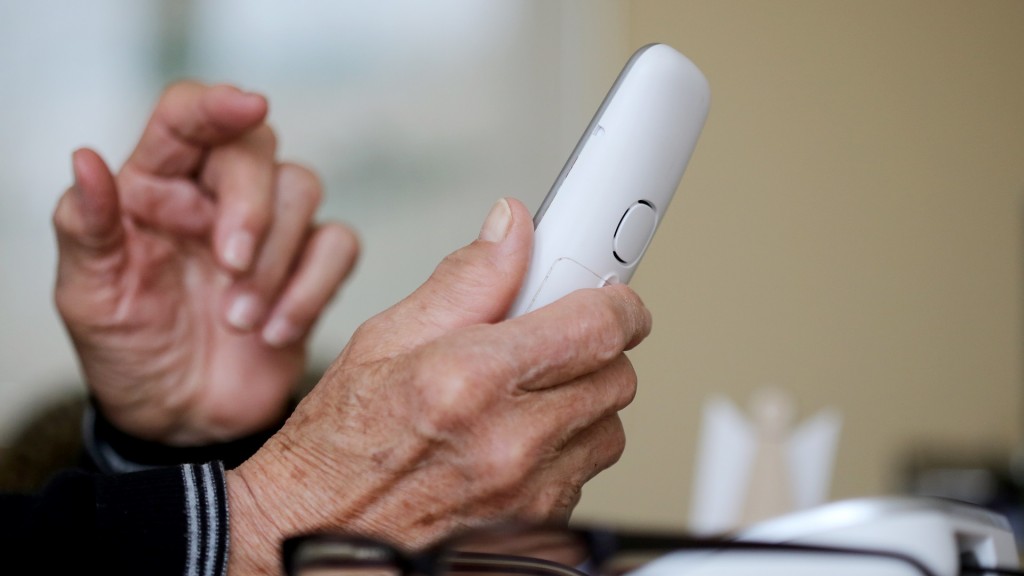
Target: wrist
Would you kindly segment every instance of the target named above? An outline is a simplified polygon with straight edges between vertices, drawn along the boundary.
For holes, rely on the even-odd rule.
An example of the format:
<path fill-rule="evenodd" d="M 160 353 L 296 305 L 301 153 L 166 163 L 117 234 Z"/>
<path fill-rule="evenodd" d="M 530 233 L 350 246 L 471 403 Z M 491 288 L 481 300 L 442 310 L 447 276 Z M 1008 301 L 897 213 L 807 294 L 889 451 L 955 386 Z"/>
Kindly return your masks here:
<path fill-rule="evenodd" d="M 283 431 L 274 436 L 257 454 L 226 474 L 228 496 L 232 512 L 231 533 L 232 553 L 229 559 L 229 574 L 281 574 L 281 546 L 284 538 L 318 530 L 330 530 L 344 526 L 347 531 L 357 528 L 345 522 L 353 510 L 351 501 L 346 505 L 344 492 L 335 488 L 345 483 L 339 479 L 321 477 L 323 467 L 331 466 L 327 461 L 319 460 L 312 462 L 302 459 L 302 445 Z"/>
<path fill-rule="evenodd" d="M 230 527 L 230 539 L 232 543 L 227 565 L 229 575 L 275 575 L 281 572 L 280 545 L 286 534 L 277 525 L 274 514 L 267 508 L 272 508 L 267 499 L 257 496 L 244 471 L 236 469 L 226 472 L 227 496 L 232 515 Z"/>

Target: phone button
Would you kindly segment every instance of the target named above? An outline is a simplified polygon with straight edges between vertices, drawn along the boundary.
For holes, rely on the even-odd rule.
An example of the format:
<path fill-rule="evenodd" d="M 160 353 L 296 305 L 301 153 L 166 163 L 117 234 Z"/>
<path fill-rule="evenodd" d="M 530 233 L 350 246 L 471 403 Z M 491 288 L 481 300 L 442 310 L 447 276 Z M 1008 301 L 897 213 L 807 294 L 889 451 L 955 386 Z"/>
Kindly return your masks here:
<path fill-rule="evenodd" d="M 657 221 L 656 211 L 650 204 L 644 201 L 640 201 L 631 206 L 622 216 L 613 237 L 613 252 L 616 259 L 623 264 L 631 265 L 637 262 L 644 252 L 654 233 Z"/>

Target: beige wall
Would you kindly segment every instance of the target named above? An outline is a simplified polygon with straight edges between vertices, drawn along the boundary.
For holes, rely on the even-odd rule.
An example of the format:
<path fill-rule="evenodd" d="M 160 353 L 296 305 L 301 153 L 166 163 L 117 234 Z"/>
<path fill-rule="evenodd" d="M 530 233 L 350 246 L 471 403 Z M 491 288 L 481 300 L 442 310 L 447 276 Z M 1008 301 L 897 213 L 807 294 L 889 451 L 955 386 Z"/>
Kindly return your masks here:
<path fill-rule="evenodd" d="M 832 498 L 898 492 L 907 451 L 933 445 L 1008 456 L 1022 434 L 1022 240 L 1024 172 L 1024 2 L 938 0 L 803 1 L 637 0 L 630 1 L 630 50 L 653 41 L 668 42 L 689 56 L 706 73 L 713 91 L 710 119 L 675 201 L 633 285 L 655 314 L 655 331 L 631 357 L 641 377 L 640 395 L 624 415 L 630 442 L 622 462 L 590 483 L 576 517 L 680 526 L 687 518 L 700 403 L 710 394 L 721 391 L 744 403 L 754 389 L 773 384 L 797 394 L 804 415 L 829 405 L 842 411 L 844 417 Z"/>

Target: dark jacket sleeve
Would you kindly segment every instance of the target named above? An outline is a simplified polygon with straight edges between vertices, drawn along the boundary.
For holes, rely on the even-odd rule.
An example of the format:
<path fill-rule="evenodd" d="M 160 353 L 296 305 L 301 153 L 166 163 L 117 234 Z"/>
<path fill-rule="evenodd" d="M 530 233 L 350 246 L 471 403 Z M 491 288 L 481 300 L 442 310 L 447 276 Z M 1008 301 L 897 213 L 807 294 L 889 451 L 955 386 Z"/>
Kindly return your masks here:
<path fill-rule="evenodd" d="M 278 430 L 295 404 L 289 404 L 287 413 L 273 426 L 245 437 L 226 442 L 192 447 L 176 447 L 140 439 L 123 432 L 109 422 L 93 401 L 89 402 L 82 420 L 82 435 L 87 467 L 109 474 L 131 472 L 187 463 L 215 461 L 222 462 L 225 468 L 232 469 L 255 453 L 273 433 Z"/>
<path fill-rule="evenodd" d="M 16 567 L 10 574 L 64 574 L 85 573 L 119 575 L 136 574 L 179 576 L 221 576 L 225 575 L 229 541 L 228 510 L 223 464 L 217 462 L 150 469 L 126 474 L 103 474 L 71 469 L 59 474 L 36 494 L 0 494 L 0 547 L 4 552 L 4 565 Z"/>

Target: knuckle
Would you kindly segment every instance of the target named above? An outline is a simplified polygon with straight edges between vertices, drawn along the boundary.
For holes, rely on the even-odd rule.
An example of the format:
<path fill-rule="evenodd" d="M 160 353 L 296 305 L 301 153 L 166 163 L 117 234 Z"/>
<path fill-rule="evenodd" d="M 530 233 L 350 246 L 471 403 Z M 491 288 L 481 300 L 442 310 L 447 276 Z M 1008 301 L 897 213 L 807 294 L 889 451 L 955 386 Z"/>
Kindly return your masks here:
<path fill-rule="evenodd" d="M 197 80 L 191 79 L 180 79 L 169 83 L 165 86 L 161 95 L 162 98 L 172 97 L 184 93 L 191 93 L 197 89 L 206 88 L 207 86 Z"/>
<path fill-rule="evenodd" d="M 474 266 L 474 262 L 466 253 L 466 249 L 460 249 L 445 255 L 434 272 L 434 276 L 439 276 L 445 278 L 456 274 L 463 269 Z"/>
<path fill-rule="evenodd" d="M 625 354 L 620 353 L 618 357 L 614 362 L 614 375 L 617 393 L 614 404 L 615 411 L 621 410 L 628 406 L 635 398 L 638 387 L 638 376 L 632 363 Z"/>
<path fill-rule="evenodd" d="M 415 369 L 412 384 L 422 404 L 424 417 L 432 430 L 438 433 L 449 433 L 469 428 L 480 411 L 483 397 L 486 393 L 486 384 L 469 362 L 460 361 L 460 353 L 439 354 L 432 352 L 421 355 Z"/>
<path fill-rule="evenodd" d="M 276 132 L 273 127 L 266 123 L 262 123 L 252 130 L 252 138 L 262 146 L 270 150 L 277 150 L 279 140 Z"/>
<path fill-rule="evenodd" d="M 625 451 L 627 439 L 624 427 L 618 414 L 612 414 L 597 423 L 590 453 L 589 469 L 584 470 L 585 476 L 582 481 L 588 480 L 602 471 L 612 466 L 621 458 Z"/>
<path fill-rule="evenodd" d="M 474 245 L 469 245 L 446 255 L 439 266 L 435 269 L 432 279 L 441 281 L 446 285 L 452 287 L 451 297 L 460 299 L 464 302 L 479 302 L 480 298 L 472 295 L 482 293 L 490 293 L 508 279 L 501 262 L 489 254 L 483 253 Z"/>
<path fill-rule="evenodd" d="M 181 98 L 183 95 L 191 93 L 202 87 L 199 82 L 192 80 L 178 80 L 165 85 L 158 99 L 158 106 Z"/>
<path fill-rule="evenodd" d="M 337 222 L 327 222 L 322 225 L 318 232 L 323 237 L 322 241 L 329 246 L 331 254 L 338 256 L 337 260 L 338 264 L 347 269 L 356 260 L 361 249 L 361 242 L 356 232 L 347 226 Z"/>
<path fill-rule="evenodd" d="M 316 173 L 306 167 L 290 163 L 281 164 L 279 176 L 279 193 L 285 202 L 300 202 L 314 207 L 319 205 L 323 198 L 323 187 L 320 179 Z"/>
<path fill-rule="evenodd" d="M 74 191 L 70 188 L 60 197 L 51 215 L 51 222 L 57 232 L 62 233 L 70 232 L 72 219 L 70 214 L 73 210 L 71 195 Z"/>
<path fill-rule="evenodd" d="M 256 125 L 240 136 L 239 142 L 244 142 L 243 147 L 248 153 L 254 154 L 260 157 L 262 161 L 271 162 L 275 156 L 278 149 L 279 140 L 276 132 L 266 121 Z"/>
<path fill-rule="evenodd" d="M 209 87 L 195 80 L 186 79 L 172 82 L 164 87 L 157 101 L 154 111 L 153 116 L 165 119 L 170 119 L 173 115 L 172 111 L 193 100 L 205 90 Z"/>
<path fill-rule="evenodd" d="M 525 483 L 534 467 L 533 450 L 529 442 L 523 435 L 506 435 L 492 439 L 484 453 L 476 462 L 475 477 L 487 482 L 494 491 L 501 493 L 513 493 Z"/>
<path fill-rule="evenodd" d="M 392 325 L 384 314 L 378 314 L 366 320 L 355 329 L 345 350 L 353 350 L 360 355 L 375 356 L 374 353 L 381 343 L 385 341 L 391 332 Z"/>
<path fill-rule="evenodd" d="M 62 317 L 66 318 L 75 311 L 73 305 L 74 302 L 73 293 L 66 288 L 66 283 L 59 273 L 57 282 L 52 295 L 55 306 L 58 312 Z"/>
<path fill-rule="evenodd" d="M 627 438 L 624 427 L 621 420 L 618 415 L 614 415 L 606 419 L 606 436 L 600 445 L 606 450 L 605 458 L 602 466 L 595 473 L 616 463 L 624 453 L 627 442 Z"/>

